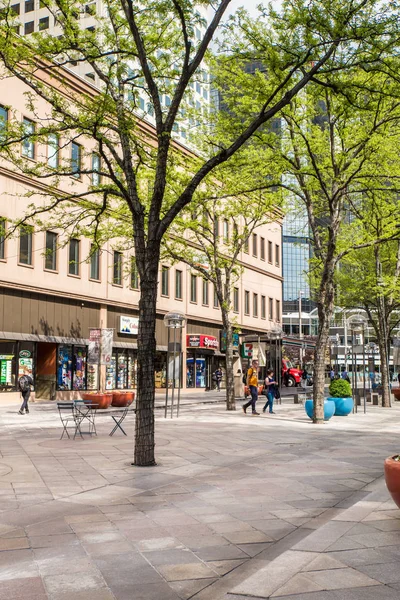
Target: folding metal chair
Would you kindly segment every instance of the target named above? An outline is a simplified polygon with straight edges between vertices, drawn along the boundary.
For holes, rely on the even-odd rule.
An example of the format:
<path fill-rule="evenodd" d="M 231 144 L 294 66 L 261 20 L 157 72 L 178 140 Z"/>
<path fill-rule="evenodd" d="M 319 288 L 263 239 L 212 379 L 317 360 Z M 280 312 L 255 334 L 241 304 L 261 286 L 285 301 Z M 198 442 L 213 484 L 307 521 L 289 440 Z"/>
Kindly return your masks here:
<path fill-rule="evenodd" d="M 60 439 L 63 439 L 65 432 L 70 440 L 70 436 L 68 430 L 71 422 L 75 430 L 73 439 L 75 439 L 76 435 L 78 431 L 82 438 L 83 438 L 80 428 L 80 421 L 77 417 L 74 402 L 58 402 L 57 406 L 63 427 L 63 431 Z"/>
<path fill-rule="evenodd" d="M 80 433 L 87 433 L 92 436 L 93 432 L 97 437 L 97 434 L 95 420 L 98 404 L 94 403 L 90 400 L 74 400 L 75 408 L 75 413 L 76 417 L 79 421 L 80 426 L 84 420 L 87 420 L 89 424 L 89 431 L 82 431 L 80 428 Z"/>

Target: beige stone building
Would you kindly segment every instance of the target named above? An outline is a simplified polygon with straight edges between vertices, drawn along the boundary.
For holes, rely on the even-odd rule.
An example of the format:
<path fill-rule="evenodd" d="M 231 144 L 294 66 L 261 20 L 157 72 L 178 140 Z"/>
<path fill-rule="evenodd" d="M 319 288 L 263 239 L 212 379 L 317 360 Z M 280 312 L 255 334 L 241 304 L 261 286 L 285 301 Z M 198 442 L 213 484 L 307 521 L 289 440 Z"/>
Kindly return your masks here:
<path fill-rule="evenodd" d="M 67 397 L 86 389 L 97 389 L 99 378 L 98 365 L 87 363 L 90 328 L 113 328 L 113 356 L 106 368 L 106 388 L 111 389 L 135 388 L 137 339 L 135 333 L 138 318 L 139 284 L 136 274 L 129 269 L 130 255 L 115 248 L 111 241 L 89 258 L 91 241 L 86 238 L 70 238 L 49 225 L 46 230 L 22 229 L 11 238 L 0 238 L 0 398 L 17 398 L 16 381 L 25 366 L 32 372 L 37 396 L 45 398 Z M 178 310 L 186 314 L 187 322 L 183 334 L 183 388 L 204 390 L 212 386 L 212 374 L 218 365 L 224 366 L 224 355 L 220 348 L 221 318 L 212 287 L 183 264 L 172 265 L 160 264 L 160 281 L 158 295 L 156 387 L 161 390 L 166 383 L 167 332 L 162 320 L 167 311 Z M 233 292 L 233 313 L 244 334 L 265 335 L 267 331 L 281 321 L 282 305 L 281 223 L 277 222 L 259 228 L 249 241 L 248 251 L 239 256 L 244 270 Z M 35 195 L 27 199 L 23 193 L 46 194 L 46 183 L 20 173 L 3 158 L 0 162 L 0 217 L 6 232 L 10 223 L 25 213 L 28 203 L 35 201 Z M 9 120 L 16 119 L 34 128 L 38 116 L 27 109 L 24 85 L 14 78 L 0 80 L 0 128 Z M 67 192 L 78 191 L 89 185 L 91 175 L 80 175 L 79 170 L 86 167 L 81 161 L 95 160 L 95 154 L 81 153 L 78 143 L 61 144 L 56 160 L 76 164 L 76 174 L 60 183 Z M 55 160 L 51 139 L 47 145 L 28 141 L 21 144 L 21 155 L 34 162 L 38 160 Z M 71 88 L 91 93 L 91 85 L 76 76 L 68 75 Z M 142 131 L 150 139 L 153 134 L 150 124 L 142 123 Z M 45 115 L 47 108 L 39 103 L 39 113 Z"/>

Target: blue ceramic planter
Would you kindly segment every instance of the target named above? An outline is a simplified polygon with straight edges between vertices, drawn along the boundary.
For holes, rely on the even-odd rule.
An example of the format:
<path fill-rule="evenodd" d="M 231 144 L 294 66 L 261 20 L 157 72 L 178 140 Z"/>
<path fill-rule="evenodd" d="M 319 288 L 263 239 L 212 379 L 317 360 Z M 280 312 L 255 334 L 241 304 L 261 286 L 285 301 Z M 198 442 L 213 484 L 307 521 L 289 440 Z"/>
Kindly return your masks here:
<path fill-rule="evenodd" d="M 339 398 L 333 397 L 327 400 L 332 401 L 335 403 L 335 416 L 346 416 L 352 412 L 354 404 L 352 397 Z"/>
<path fill-rule="evenodd" d="M 335 412 L 335 404 L 332 399 L 325 399 L 324 404 L 324 420 L 327 421 L 332 417 Z M 305 405 L 304 405 L 307 416 L 311 419 L 313 418 L 313 400 L 306 400 Z"/>

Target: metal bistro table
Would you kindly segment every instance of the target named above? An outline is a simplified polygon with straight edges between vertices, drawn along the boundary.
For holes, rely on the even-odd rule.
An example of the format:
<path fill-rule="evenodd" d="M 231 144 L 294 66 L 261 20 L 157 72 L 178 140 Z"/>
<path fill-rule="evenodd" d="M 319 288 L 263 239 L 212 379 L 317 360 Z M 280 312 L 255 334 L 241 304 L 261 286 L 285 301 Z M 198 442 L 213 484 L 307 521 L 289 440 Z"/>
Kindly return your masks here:
<path fill-rule="evenodd" d="M 76 419 L 79 423 L 78 427 L 80 434 L 97 435 L 96 427 L 95 422 L 96 415 L 98 408 L 98 404 L 92 402 L 87 400 L 74 400 L 75 409 L 75 413 Z M 86 419 L 89 426 L 87 431 L 82 431 L 81 426 Z"/>
<path fill-rule="evenodd" d="M 130 413 L 136 413 L 136 408 L 132 408 L 130 405 L 126 407 L 111 407 L 107 409 L 97 411 L 97 419 L 101 415 L 110 415 L 113 420 L 114 424 L 109 436 L 113 436 L 119 428 L 126 437 L 127 435 L 122 425 L 122 424 L 129 412 Z"/>

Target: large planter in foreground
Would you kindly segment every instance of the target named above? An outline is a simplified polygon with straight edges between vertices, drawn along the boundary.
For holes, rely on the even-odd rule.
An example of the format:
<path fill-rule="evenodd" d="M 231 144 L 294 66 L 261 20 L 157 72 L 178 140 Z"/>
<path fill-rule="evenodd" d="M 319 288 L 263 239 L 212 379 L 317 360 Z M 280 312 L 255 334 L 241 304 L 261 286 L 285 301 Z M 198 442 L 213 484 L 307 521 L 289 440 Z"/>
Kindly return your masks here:
<path fill-rule="evenodd" d="M 354 406 L 353 397 L 331 397 L 327 399 L 335 403 L 335 416 L 346 416 L 352 412 Z"/>
<path fill-rule="evenodd" d="M 398 454 L 397 456 L 387 458 L 384 463 L 384 469 L 386 484 L 394 502 L 400 509 L 400 461 L 394 459 L 398 458 Z"/>
<path fill-rule="evenodd" d="M 332 417 L 335 412 L 335 403 L 330 399 L 324 399 L 324 420 L 327 421 Z M 307 415 L 311 420 L 313 417 L 313 400 L 306 400 L 304 407 Z"/>
<path fill-rule="evenodd" d="M 81 396 L 83 400 L 90 400 L 94 404 L 96 404 L 98 409 L 106 409 L 110 407 L 112 401 L 113 395 L 112 393 L 82 393 Z"/>
<path fill-rule="evenodd" d="M 134 392 L 114 391 L 112 397 L 112 406 L 115 407 L 124 407 L 128 406 L 133 402 L 134 398 Z"/>

